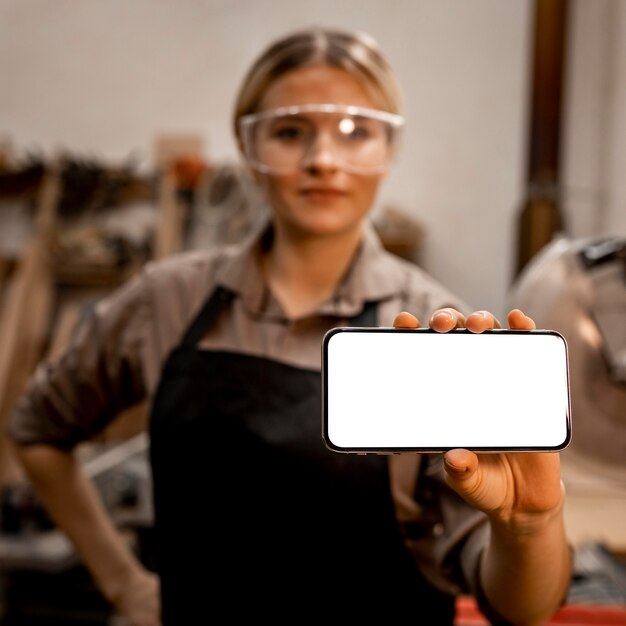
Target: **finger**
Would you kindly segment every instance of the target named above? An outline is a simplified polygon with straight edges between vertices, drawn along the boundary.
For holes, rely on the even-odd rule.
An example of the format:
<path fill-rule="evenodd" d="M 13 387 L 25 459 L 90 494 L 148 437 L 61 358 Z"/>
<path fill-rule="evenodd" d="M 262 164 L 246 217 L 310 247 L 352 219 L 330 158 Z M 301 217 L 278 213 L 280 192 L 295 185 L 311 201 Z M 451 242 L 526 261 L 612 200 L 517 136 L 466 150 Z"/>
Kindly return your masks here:
<path fill-rule="evenodd" d="M 519 309 L 512 309 L 508 314 L 507 319 L 509 328 L 519 330 L 532 330 L 536 329 L 536 325 L 533 319 L 527 316 Z"/>
<path fill-rule="evenodd" d="M 429 327 L 438 332 L 447 332 L 456 328 L 461 328 L 465 326 L 465 318 L 462 313 L 450 307 L 435 310 L 429 319 Z"/>
<path fill-rule="evenodd" d="M 445 453 L 444 458 L 444 465 L 446 472 L 451 479 L 456 482 L 462 481 L 463 482 L 471 478 L 475 472 L 478 466 L 478 458 L 476 454 L 466 449 L 453 449 Z"/>
<path fill-rule="evenodd" d="M 419 320 L 413 315 L 407 312 L 401 312 L 394 318 L 393 326 L 397 328 L 417 328 L 421 327 Z"/>
<path fill-rule="evenodd" d="M 474 333 L 478 333 L 496 328 L 496 329 L 500 329 L 501 325 L 499 321 L 492 313 L 482 310 L 484 311 L 476 311 L 467 317 L 466 324 L 467 329 Z"/>
<path fill-rule="evenodd" d="M 444 454 L 444 466 L 446 477 L 446 481 L 459 495 L 473 506 L 477 506 L 480 498 L 479 494 L 480 492 L 479 475 L 478 469 L 479 465 L 478 455 L 466 449 L 453 449 Z"/>

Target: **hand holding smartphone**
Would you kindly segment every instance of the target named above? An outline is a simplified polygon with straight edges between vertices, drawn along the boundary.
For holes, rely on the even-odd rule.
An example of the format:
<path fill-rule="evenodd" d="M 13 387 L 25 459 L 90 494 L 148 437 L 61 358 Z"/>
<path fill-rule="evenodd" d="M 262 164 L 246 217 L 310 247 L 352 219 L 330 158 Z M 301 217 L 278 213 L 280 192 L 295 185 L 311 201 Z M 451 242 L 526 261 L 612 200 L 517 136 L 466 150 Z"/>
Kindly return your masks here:
<path fill-rule="evenodd" d="M 322 436 L 327 446 L 336 452 L 357 453 L 443 452 L 455 448 L 492 452 L 531 451 L 554 451 L 564 449 L 571 440 L 571 415 L 567 345 L 563 336 L 553 330 L 489 330 L 475 334 L 463 328 L 442 333 L 429 329 L 340 327 L 327 331 L 322 344 Z"/>

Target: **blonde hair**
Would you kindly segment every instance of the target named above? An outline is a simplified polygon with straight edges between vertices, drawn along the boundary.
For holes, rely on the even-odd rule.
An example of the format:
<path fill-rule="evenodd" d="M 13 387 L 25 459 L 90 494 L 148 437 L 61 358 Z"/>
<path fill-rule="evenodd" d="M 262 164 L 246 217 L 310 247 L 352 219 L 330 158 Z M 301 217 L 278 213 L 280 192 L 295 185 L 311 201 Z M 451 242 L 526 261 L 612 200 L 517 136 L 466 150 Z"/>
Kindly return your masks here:
<path fill-rule="evenodd" d="M 244 115 L 256 112 L 266 91 L 275 80 L 293 70 L 318 63 L 325 64 L 343 69 L 360 80 L 370 95 L 382 109 L 392 113 L 401 114 L 402 106 L 401 92 L 394 72 L 375 40 L 365 33 L 316 26 L 297 31 L 275 41 L 257 58 L 245 76 L 235 101 L 233 123 L 235 135 L 239 136 L 238 121 Z"/>

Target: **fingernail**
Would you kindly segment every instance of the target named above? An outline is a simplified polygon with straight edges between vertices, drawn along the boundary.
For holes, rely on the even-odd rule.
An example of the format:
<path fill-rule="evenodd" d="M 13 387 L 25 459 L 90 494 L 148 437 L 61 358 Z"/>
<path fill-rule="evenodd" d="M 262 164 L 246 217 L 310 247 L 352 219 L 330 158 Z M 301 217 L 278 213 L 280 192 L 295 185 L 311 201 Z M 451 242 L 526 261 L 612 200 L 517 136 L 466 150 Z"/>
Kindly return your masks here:
<path fill-rule="evenodd" d="M 441 322 L 450 322 L 454 323 L 455 321 L 453 315 L 448 311 L 442 310 L 434 314 L 431 318 L 432 323 L 435 319 Z"/>

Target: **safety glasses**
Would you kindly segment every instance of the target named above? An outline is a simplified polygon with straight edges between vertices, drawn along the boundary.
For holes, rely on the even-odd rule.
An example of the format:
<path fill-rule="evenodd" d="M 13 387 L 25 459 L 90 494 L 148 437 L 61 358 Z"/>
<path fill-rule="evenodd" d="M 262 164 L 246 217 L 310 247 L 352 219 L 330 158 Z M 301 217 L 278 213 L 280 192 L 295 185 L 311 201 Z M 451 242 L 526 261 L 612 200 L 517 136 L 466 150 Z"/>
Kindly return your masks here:
<path fill-rule="evenodd" d="M 380 173 L 386 170 L 393 156 L 394 149 L 404 120 L 402 116 L 375 109 L 349 105 L 323 104 L 310 104 L 272 109 L 244 116 L 238 121 L 245 157 L 251 166 L 260 172 L 274 174 L 287 174 L 310 166 L 322 151 L 325 159 L 331 158 L 334 166 L 349 172 L 366 175 Z"/>

